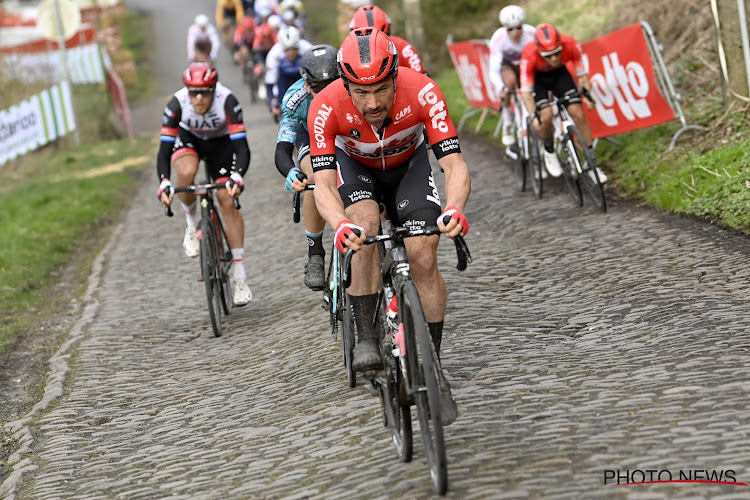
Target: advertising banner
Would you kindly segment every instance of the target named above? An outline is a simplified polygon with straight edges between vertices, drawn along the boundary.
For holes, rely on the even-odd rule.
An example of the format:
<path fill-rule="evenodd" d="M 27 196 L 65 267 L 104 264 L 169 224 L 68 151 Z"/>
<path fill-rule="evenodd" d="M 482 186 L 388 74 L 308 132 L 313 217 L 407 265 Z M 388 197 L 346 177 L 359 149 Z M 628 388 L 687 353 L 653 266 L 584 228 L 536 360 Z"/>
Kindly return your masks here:
<path fill-rule="evenodd" d="M 677 116 L 659 91 L 647 42 L 640 23 L 637 23 L 583 44 L 584 58 L 589 70 L 593 96 L 596 101 L 596 107 L 593 112 L 584 108 L 595 138 L 600 138 L 652 126 L 672 120 Z"/>
<path fill-rule="evenodd" d="M 492 89 L 489 77 L 489 48 L 485 40 L 470 40 L 447 45 L 451 58 L 460 80 L 465 94 L 471 106 L 478 108 L 499 108 L 500 104 Z"/>
<path fill-rule="evenodd" d="M 6 110 L 0 111 L 0 166 L 6 162 L 41 146 L 76 129 L 70 86 L 64 82 L 48 89 Z"/>

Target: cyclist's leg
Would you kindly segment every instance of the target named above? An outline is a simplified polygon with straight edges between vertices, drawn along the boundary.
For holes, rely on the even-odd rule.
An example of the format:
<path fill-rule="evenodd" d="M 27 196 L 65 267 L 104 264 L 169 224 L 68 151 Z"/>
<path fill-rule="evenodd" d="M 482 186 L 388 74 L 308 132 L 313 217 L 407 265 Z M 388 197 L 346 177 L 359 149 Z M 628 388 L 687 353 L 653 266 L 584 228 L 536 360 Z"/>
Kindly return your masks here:
<path fill-rule="evenodd" d="M 246 283 L 246 271 L 244 265 L 244 222 L 241 213 L 235 208 L 232 197 L 226 189 L 216 190 L 216 198 L 223 220 L 228 243 L 233 257 L 233 296 L 234 304 L 239 306 L 247 304 L 252 298 L 252 293 Z M 210 150 L 205 157 L 210 177 L 217 182 L 225 181 L 229 175 L 225 166 L 232 164 L 233 155 L 229 137 L 225 136 L 210 141 Z"/>
<path fill-rule="evenodd" d="M 501 77 L 505 87 L 501 93 L 502 115 L 504 127 L 503 132 L 503 141 L 506 146 L 515 142 L 515 137 L 512 136 L 512 125 L 514 117 L 511 107 L 511 98 L 510 93 L 515 91 L 518 80 L 518 68 L 508 64 L 504 64 L 501 68 Z"/>
<path fill-rule="evenodd" d="M 305 270 L 305 285 L 312 289 L 322 289 L 326 284 L 325 271 L 325 249 L 323 245 L 323 236 L 325 221 L 318 212 L 314 196 L 315 190 L 308 190 L 304 196 L 302 209 L 308 245 L 308 260 Z M 314 183 L 314 176 L 310 159 L 309 134 L 304 130 L 298 130 L 296 144 L 298 162 L 303 173 L 307 176 L 310 183 Z"/>
<path fill-rule="evenodd" d="M 180 129 L 174 145 L 171 161 L 177 176 L 177 186 L 183 186 L 193 184 L 199 167 L 200 141 L 184 129 Z M 199 220 L 197 209 L 196 195 L 192 192 L 181 192 L 177 194 L 186 217 L 186 229 L 183 241 L 183 249 L 188 257 L 198 257 L 200 249 L 200 245 L 197 236 L 197 227 Z"/>
<path fill-rule="evenodd" d="M 380 368 L 383 364 L 380 352 L 380 333 L 372 321 L 377 305 L 377 291 L 380 279 L 377 250 L 375 245 L 365 245 L 353 256 L 351 266 L 351 284 L 347 292 L 351 301 L 358 337 L 358 341 L 353 354 L 352 366 L 355 371 L 366 371 Z M 338 189 L 342 199 L 347 217 L 356 224 L 364 228 L 366 234 L 377 234 L 380 220 L 380 212 L 372 177 L 366 168 L 342 152 L 338 152 L 337 157 L 341 182 Z"/>

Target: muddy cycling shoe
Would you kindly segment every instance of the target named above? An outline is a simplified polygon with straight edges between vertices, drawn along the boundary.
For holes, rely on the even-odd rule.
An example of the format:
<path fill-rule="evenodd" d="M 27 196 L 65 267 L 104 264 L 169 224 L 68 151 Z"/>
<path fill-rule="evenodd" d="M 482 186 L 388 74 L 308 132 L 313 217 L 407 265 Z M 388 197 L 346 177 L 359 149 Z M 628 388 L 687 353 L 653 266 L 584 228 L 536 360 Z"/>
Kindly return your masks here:
<path fill-rule="evenodd" d="M 200 247 L 200 243 L 197 236 L 197 227 L 186 227 L 185 235 L 183 241 L 183 248 L 187 256 L 193 258 L 199 256 Z"/>
<path fill-rule="evenodd" d="M 512 125 L 504 125 L 503 129 L 502 140 L 503 145 L 508 146 L 512 145 L 516 143 L 516 139 L 513 134 L 513 130 Z"/>
<path fill-rule="evenodd" d="M 244 279 L 234 279 L 233 284 L 233 302 L 235 306 L 243 306 L 250 302 L 253 296 L 251 291 Z"/>
<path fill-rule="evenodd" d="M 382 369 L 382 359 L 377 339 L 362 339 L 355 347 L 353 351 L 352 367 L 355 372 L 359 372 L 372 371 Z"/>
<path fill-rule="evenodd" d="M 315 254 L 310 256 L 305 268 L 304 284 L 309 288 L 316 291 L 325 289 L 326 280 L 324 260 L 324 256 Z"/>
<path fill-rule="evenodd" d="M 457 419 L 458 413 L 457 405 L 452 396 L 450 385 L 442 372 L 438 378 L 438 386 L 440 395 L 441 423 L 444 425 L 449 425 Z"/>

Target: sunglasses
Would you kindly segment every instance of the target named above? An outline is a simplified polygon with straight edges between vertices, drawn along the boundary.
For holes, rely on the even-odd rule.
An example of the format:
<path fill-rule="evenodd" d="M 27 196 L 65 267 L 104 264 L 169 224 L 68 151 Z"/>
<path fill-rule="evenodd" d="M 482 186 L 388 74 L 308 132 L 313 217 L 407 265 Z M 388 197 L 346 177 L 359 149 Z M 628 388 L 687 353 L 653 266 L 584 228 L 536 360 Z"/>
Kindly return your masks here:
<path fill-rule="evenodd" d="M 322 82 L 314 84 L 310 84 L 310 87 L 313 92 L 317 94 L 317 93 L 321 91 L 328 85 L 333 81 L 324 81 L 326 82 Z"/>
<path fill-rule="evenodd" d="M 540 52 L 540 55 L 545 59 L 553 57 L 560 54 L 562 50 L 562 46 L 561 46 L 556 49 L 552 51 L 548 52 Z"/>
<path fill-rule="evenodd" d="M 507 32 L 510 32 L 518 30 L 519 31 L 523 29 L 522 26 L 519 26 L 515 27 L 506 27 Z"/>
<path fill-rule="evenodd" d="M 214 92 L 214 88 L 193 88 L 195 89 L 190 89 L 189 88 L 188 93 L 190 97 L 196 97 L 200 95 L 212 95 Z"/>

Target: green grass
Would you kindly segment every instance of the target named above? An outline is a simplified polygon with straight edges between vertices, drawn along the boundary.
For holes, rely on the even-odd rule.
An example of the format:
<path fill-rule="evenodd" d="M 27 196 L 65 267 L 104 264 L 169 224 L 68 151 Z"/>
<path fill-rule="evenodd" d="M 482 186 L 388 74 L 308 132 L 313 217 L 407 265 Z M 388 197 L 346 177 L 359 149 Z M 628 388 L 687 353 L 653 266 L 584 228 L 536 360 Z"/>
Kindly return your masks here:
<path fill-rule="evenodd" d="M 93 259 L 101 249 L 119 214 L 132 196 L 136 186 L 136 180 L 153 161 L 154 138 L 138 137 L 135 142 L 117 139 L 110 118 L 111 103 L 104 85 L 73 85 L 73 99 L 80 144 L 76 146 L 73 134 L 0 166 L 0 197 L 4 203 L 0 215 L 0 303 L 0 352 L 6 351 L 20 332 L 36 330 L 38 322 L 54 312 L 55 308 L 66 307 L 75 295 L 81 293 Z M 138 58 L 144 60 L 148 51 L 148 28 L 140 19 L 129 17 L 127 23 L 125 42 Z M 15 93 L 5 92 L 0 95 L 1 109 L 30 96 L 15 85 L 0 85 L 0 88 L 17 88 Z M 133 91 L 134 100 L 148 93 L 152 86 L 151 71 L 139 69 L 139 84 Z M 63 294 L 55 293 L 55 286 L 61 280 L 67 267 L 74 262 L 77 272 L 65 274 L 66 278 L 75 281 Z"/>

